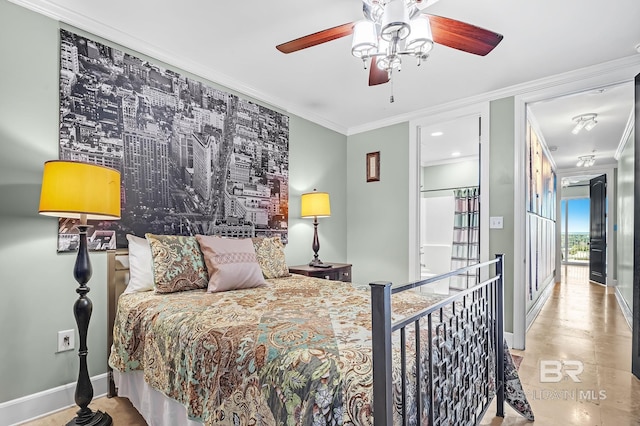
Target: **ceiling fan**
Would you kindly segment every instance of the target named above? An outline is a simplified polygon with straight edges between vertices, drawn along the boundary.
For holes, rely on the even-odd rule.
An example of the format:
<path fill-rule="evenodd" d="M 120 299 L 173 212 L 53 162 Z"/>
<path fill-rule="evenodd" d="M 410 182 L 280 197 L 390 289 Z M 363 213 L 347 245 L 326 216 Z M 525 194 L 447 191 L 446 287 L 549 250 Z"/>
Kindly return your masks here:
<path fill-rule="evenodd" d="M 367 69 L 367 61 L 371 61 L 369 77 L 369 86 L 387 83 L 394 69 L 401 70 L 401 58 L 405 56 L 416 57 L 418 65 L 427 58 L 435 43 L 473 54 L 484 56 L 493 50 L 503 39 L 503 35 L 458 20 L 420 12 L 422 8 L 435 1 L 411 0 L 362 0 L 365 20 L 347 23 L 311 34 L 281 44 L 275 47 L 283 53 L 291 53 L 353 34 L 352 55 L 362 59 Z"/>

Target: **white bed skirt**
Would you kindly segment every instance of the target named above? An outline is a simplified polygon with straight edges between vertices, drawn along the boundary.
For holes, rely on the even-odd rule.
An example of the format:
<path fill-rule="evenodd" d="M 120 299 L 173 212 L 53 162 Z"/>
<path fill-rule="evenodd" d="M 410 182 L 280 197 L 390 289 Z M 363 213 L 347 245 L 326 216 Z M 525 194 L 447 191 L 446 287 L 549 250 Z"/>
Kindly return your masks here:
<path fill-rule="evenodd" d="M 188 419 L 186 408 L 178 402 L 164 395 L 150 386 L 144 381 L 142 372 L 138 371 L 123 373 L 113 369 L 114 379 L 118 392 L 118 397 L 127 397 L 150 426 L 202 426 L 202 423 Z"/>

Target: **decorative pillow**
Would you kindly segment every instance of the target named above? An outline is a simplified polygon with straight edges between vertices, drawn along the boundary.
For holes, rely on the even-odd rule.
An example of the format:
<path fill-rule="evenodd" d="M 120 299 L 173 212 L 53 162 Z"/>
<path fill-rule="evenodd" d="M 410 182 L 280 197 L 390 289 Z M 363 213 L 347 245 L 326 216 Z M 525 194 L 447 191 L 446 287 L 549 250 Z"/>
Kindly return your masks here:
<path fill-rule="evenodd" d="M 191 236 L 157 235 L 147 233 L 146 237 L 151 247 L 155 292 L 160 293 L 169 293 L 197 289 L 206 288 L 209 280 L 202 253 L 195 237 Z"/>
<path fill-rule="evenodd" d="M 219 292 L 231 290 L 259 287 L 267 284 L 257 261 L 254 247 L 251 239 L 236 239 L 213 236 L 195 235 L 204 256 L 205 262 L 209 275 L 208 292 Z"/>
<path fill-rule="evenodd" d="M 152 264 L 152 258 L 151 249 L 149 243 L 146 239 L 127 233 L 126 237 L 128 241 L 129 273 L 129 281 L 124 293 L 126 294 L 139 292 L 150 291 L 154 289 L 154 284 Z"/>
<path fill-rule="evenodd" d="M 281 241 L 279 236 L 274 237 L 257 237 L 252 239 L 258 262 L 265 278 L 269 279 L 273 278 L 288 277 L 290 274 L 286 263 L 284 251 L 284 246 Z"/>

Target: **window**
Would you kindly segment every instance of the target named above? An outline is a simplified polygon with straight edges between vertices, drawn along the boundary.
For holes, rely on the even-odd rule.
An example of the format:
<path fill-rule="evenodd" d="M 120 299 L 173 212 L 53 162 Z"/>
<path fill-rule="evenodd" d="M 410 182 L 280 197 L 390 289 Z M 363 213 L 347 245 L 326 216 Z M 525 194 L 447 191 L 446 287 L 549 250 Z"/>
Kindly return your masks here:
<path fill-rule="evenodd" d="M 590 237 L 589 233 L 590 217 L 590 202 L 589 198 L 577 198 L 575 199 L 563 199 L 561 202 L 561 245 L 562 259 L 563 263 L 581 263 L 588 264 L 589 258 L 589 243 Z"/>

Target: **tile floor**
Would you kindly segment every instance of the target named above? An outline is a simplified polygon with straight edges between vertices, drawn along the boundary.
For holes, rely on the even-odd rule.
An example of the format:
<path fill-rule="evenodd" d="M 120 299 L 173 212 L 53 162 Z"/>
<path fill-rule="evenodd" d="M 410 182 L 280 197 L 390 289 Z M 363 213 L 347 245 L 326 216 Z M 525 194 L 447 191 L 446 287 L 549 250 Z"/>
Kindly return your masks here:
<path fill-rule="evenodd" d="M 528 422 L 507 405 L 505 418 L 494 417 L 495 408 L 491 407 L 481 424 L 485 426 L 493 425 L 580 426 L 640 426 L 640 381 L 630 373 L 631 332 L 617 304 L 614 291 L 588 281 L 587 268 L 579 266 L 563 267 L 563 282 L 556 285 L 552 294 L 527 334 L 527 347 L 525 351 L 513 351 L 523 357 L 519 372 L 525 391 L 533 409 L 536 419 L 535 423 Z M 114 425 L 143 426 L 144 422 L 126 399 L 97 398 L 91 408 L 107 411 L 114 418 Z M 571 362 L 580 361 L 585 368 L 577 376 L 579 383 L 566 375 L 559 383 L 541 382 L 540 377 L 540 364 L 542 360 Z M 27 424 L 31 426 L 57 425 L 64 424 L 73 417 L 77 408 L 72 408 Z M 576 364 L 567 364 L 567 370 L 572 370 Z M 550 369 L 548 379 L 554 378 Z"/>
<path fill-rule="evenodd" d="M 492 406 L 481 425 L 525 425 L 628 426 L 640 425 L 640 381 L 631 374 L 631 332 L 617 303 L 614 290 L 588 281 L 588 268 L 581 266 L 563 266 L 562 282 L 555 286 L 553 293 L 528 331 L 526 338 L 526 351 L 512 351 L 524 357 L 519 372 L 526 394 L 532 406 L 536 419 L 534 423 L 527 422 L 509 407 L 505 419 L 494 418 L 495 410 Z M 566 362 L 566 371 L 578 369 L 580 364 L 570 364 L 576 361 L 583 364 L 583 371 L 576 375 L 580 382 L 576 382 L 566 374 L 558 383 L 541 380 L 541 371 L 548 371 L 547 380 L 553 380 L 553 371 L 540 369 L 542 361 L 559 361 Z"/>

